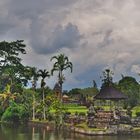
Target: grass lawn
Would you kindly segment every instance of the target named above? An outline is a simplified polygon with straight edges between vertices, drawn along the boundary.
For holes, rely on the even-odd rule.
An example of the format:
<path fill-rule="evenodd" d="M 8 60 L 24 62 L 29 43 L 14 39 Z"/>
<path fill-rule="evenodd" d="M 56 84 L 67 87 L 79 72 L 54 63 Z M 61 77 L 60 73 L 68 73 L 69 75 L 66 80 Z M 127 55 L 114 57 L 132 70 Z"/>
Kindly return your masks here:
<path fill-rule="evenodd" d="M 70 114 L 75 114 L 76 112 L 79 113 L 87 113 L 88 110 L 86 106 L 82 106 L 74 104 L 66 104 L 65 105 L 64 104 L 66 111 L 72 113 Z M 53 113 L 55 111 L 53 109 L 49 112 Z"/>
<path fill-rule="evenodd" d="M 69 110 L 67 111 L 70 112 L 73 114 L 76 112 L 81 113 L 79 112 L 87 113 L 88 110 L 86 106 L 80 106 L 76 105 L 78 106 L 67 106 L 65 107 Z M 140 106 L 137 106 L 133 108 L 132 111 L 132 116 L 135 117 L 136 117 L 136 112 L 140 112 Z M 103 106 L 104 110 L 110 110 L 110 106 L 104 106 L 104 108 Z M 126 111 L 125 109 L 124 111 Z"/>
<path fill-rule="evenodd" d="M 77 113 L 75 112 L 80 113 L 87 113 L 88 109 L 86 106 L 82 106 L 74 104 L 66 104 L 64 105 L 68 113 L 69 112 L 73 114 Z M 132 111 L 132 116 L 135 117 L 136 117 L 136 112 L 140 112 L 140 106 L 137 106 L 133 108 Z M 103 106 L 101 107 L 105 109 L 103 110 L 110 110 L 110 106 Z M 54 111 L 55 110 L 51 110 L 52 114 Z"/>
<path fill-rule="evenodd" d="M 66 107 L 68 112 L 71 112 L 73 114 L 77 112 L 78 113 L 82 113 L 80 112 L 85 113 L 87 113 L 88 110 L 86 106 L 77 106 L 75 107 Z"/>

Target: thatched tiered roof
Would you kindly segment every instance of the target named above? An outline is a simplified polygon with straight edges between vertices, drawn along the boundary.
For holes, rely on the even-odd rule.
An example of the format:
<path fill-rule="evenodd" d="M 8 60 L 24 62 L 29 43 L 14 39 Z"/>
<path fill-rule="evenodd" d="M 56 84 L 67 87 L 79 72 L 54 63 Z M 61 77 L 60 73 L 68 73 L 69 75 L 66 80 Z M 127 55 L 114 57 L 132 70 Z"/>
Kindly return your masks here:
<path fill-rule="evenodd" d="M 61 92 L 61 88 L 59 84 L 57 83 L 56 83 L 53 90 L 56 92 Z"/>
<path fill-rule="evenodd" d="M 94 97 L 94 99 L 105 100 L 118 100 L 127 99 L 127 96 L 125 95 L 117 89 L 111 86 L 107 86 L 109 87 L 105 87 L 101 88 L 100 92 Z"/>

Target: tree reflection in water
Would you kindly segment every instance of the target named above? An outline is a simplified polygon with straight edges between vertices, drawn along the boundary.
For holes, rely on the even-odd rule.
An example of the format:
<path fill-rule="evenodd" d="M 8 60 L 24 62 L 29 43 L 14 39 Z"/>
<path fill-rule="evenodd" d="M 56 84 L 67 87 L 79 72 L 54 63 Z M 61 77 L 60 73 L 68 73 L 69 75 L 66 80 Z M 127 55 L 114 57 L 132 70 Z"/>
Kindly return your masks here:
<path fill-rule="evenodd" d="M 59 130 L 58 132 L 57 130 L 53 131 L 47 130 L 47 128 L 44 128 L 32 126 L 27 126 L 5 125 L 1 125 L 0 130 L 0 140 L 139 140 L 139 136 L 86 136 L 79 134 L 70 133 L 70 132 L 64 130 L 62 131 Z"/>

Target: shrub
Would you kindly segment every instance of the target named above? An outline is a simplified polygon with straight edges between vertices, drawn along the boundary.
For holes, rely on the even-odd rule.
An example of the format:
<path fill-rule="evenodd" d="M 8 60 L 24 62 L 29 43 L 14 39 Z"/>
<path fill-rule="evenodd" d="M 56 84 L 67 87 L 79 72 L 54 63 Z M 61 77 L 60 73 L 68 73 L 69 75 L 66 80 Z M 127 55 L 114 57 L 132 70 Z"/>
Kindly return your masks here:
<path fill-rule="evenodd" d="M 71 112 L 65 112 L 65 115 L 71 115 Z"/>
<path fill-rule="evenodd" d="M 86 113 L 82 112 L 81 113 L 80 111 L 79 116 L 86 116 Z"/>
<path fill-rule="evenodd" d="M 139 117 L 140 117 L 140 112 L 136 112 L 136 116 Z"/>
<path fill-rule="evenodd" d="M 47 115 L 47 119 L 50 121 L 52 121 L 54 117 L 53 114 L 49 113 Z"/>
<path fill-rule="evenodd" d="M 1 119 L 2 121 L 11 122 L 16 122 L 14 123 L 22 122 L 26 122 L 28 119 L 29 118 L 29 114 L 26 110 L 25 106 L 21 104 L 12 103 L 6 110 L 3 114 Z"/>
<path fill-rule="evenodd" d="M 0 118 L 1 118 L 4 112 L 3 108 L 0 106 Z"/>

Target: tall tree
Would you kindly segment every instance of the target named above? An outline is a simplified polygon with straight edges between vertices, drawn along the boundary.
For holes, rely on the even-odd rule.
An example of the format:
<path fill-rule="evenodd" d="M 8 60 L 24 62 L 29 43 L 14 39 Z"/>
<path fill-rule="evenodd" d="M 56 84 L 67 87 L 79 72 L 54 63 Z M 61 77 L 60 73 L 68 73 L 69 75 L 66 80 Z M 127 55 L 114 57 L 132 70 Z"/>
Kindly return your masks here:
<path fill-rule="evenodd" d="M 113 85 L 113 72 L 109 69 L 105 69 L 103 72 L 103 76 L 101 77 L 102 79 L 102 87 L 104 87 L 108 86 Z"/>
<path fill-rule="evenodd" d="M 33 95 L 33 100 L 32 109 L 33 107 L 32 112 L 33 110 L 32 115 L 32 119 L 35 120 L 35 104 L 36 102 L 35 95 L 37 83 L 37 81 L 39 77 L 38 72 L 36 67 L 28 67 L 29 71 L 28 72 L 30 73 L 28 73 L 31 79 L 32 84 L 32 88 L 34 92 Z"/>
<path fill-rule="evenodd" d="M 9 65 L 14 65 L 21 64 L 21 58 L 18 56 L 21 54 L 26 54 L 25 48 L 26 46 L 27 45 L 23 44 L 23 40 L 16 40 L 18 41 L 8 42 L 4 41 L 0 42 L 0 59 L 1 57 L 0 64 L 1 71 L 3 67 Z"/>
<path fill-rule="evenodd" d="M 42 96 L 43 106 L 43 117 L 45 121 L 46 119 L 46 113 L 45 100 L 45 94 L 44 93 L 45 89 L 44 89 L 46 84 L 45 79 L 45 78 L 50 77 L 49 70 L 48 72 L 45 68 L 44 70 L 39 70 L 38 73 L 41 78 L 42 78 L 41 81 L 42 94 L 43 98 Z"/>
<path fill-rule="evenodd" d="M 72 62 L 69 61 L 68 57 L 63 54 L 59 54 L 58 56 L 54 56 L 50 59 L 52 60 L 50 61 L 55 60 L 55 62 L 53 66 L 53 70 L 52 68 L 51 73 L 53 76 L 54 71 L 58 71 L 58 82 L 60 86 L 61 90 L 60 100 L 62 100 L 62 86 L 65 79 L 63 72 L 65 70 L 69 68 L 70 68 L 70 69 L 72 73 L 72 69 L 73 67 Z"/>
<path fill-rule="evenodd" d="M 119 89 L 128 96 L 127 102 L 126 100 L 125 102 L 125 106 L 128 106 L 133 107 L 139 104 L 140 104 L 140 88 L 139 84 L 134 77 L 127 76 L 123 76 L 125 77 L 121 77 L 123 78 L 119 81 L 118 86 Z"/>
<path fill-rule="evenodd" d="M 23 40 L 16 40 L 18 41 L 8 42 L 4 41 L 0 42 L 0 76 L 1 80 L 0 81 L 3 82 L 4 77 L 5 78 L 11 83 L 5 83 L 5 84 L 4 86 L 3 83 L 1 83 L 1 88 L 2 86 L 3 90 L 6 85 L 7 84 L 11 84 L 9 85 L 11 86 L 15 85 L 14 86 L 18 83 L 23 84 L 23 80 L 25 85 L 25 81 L 28 82 L 25 80 L 24 73 L 25 68 L 22 64 L 21 61 L 22 59 L 20 57 L 21 54 L 26 54 L 25 47 L 26 47 L 24 43 L 23 45 Z"/>

